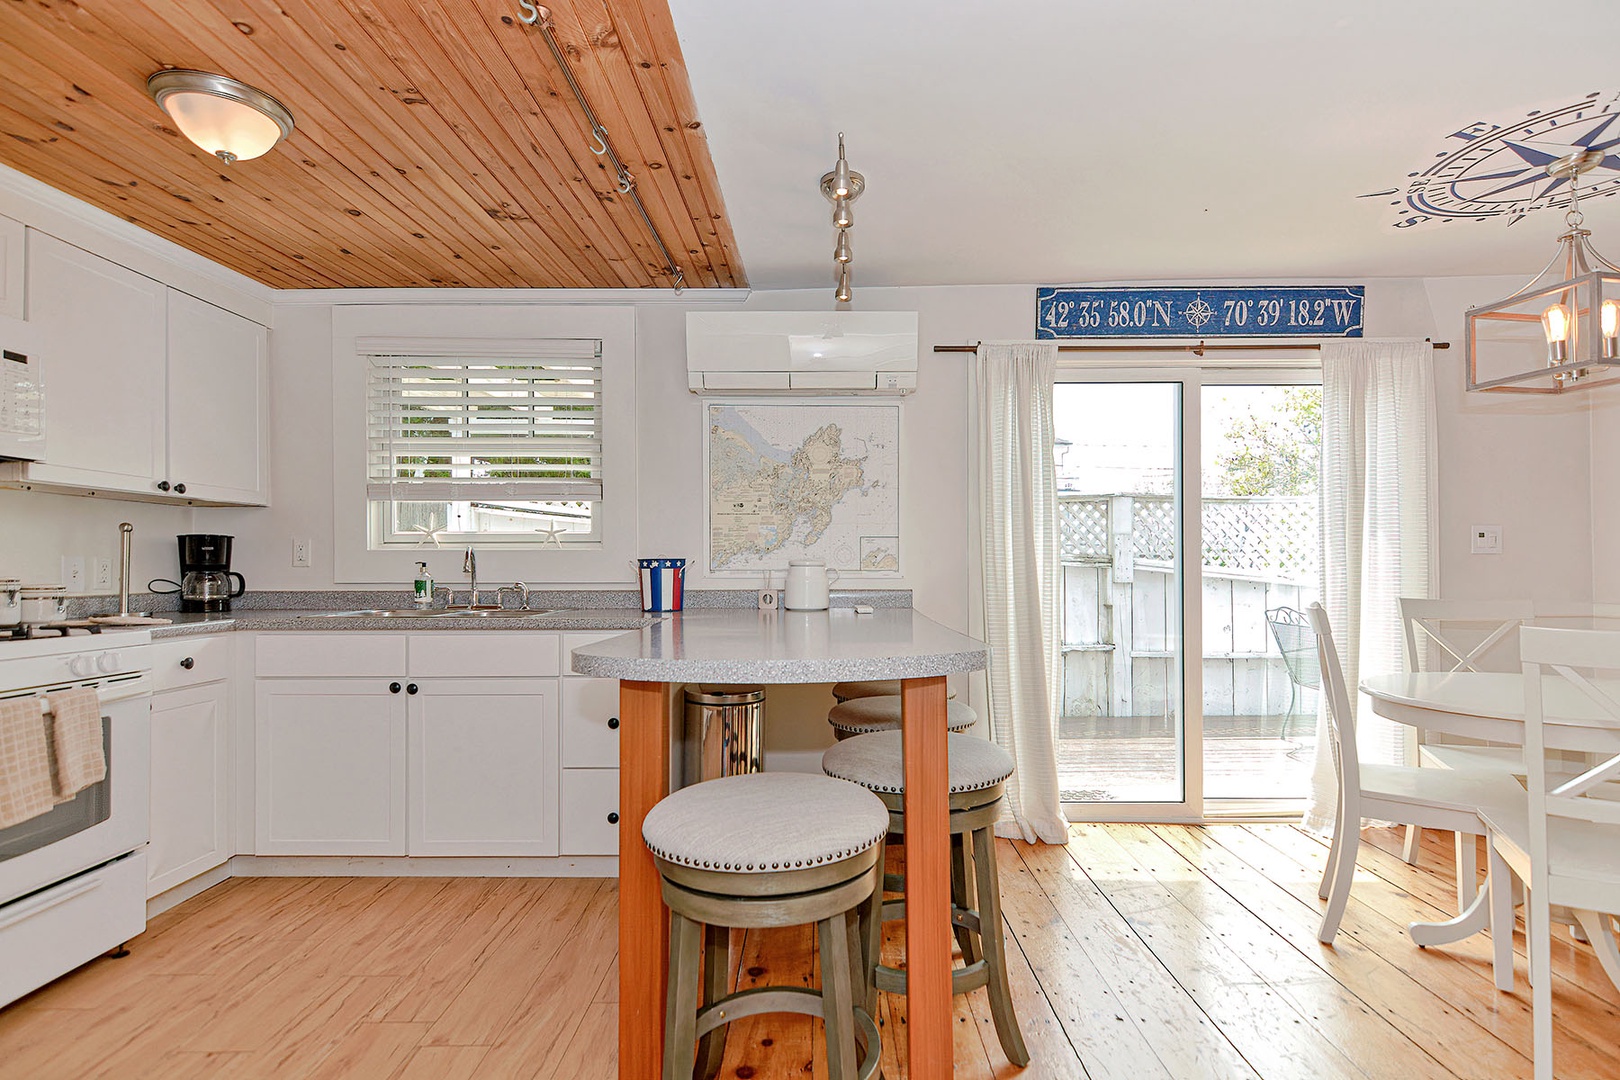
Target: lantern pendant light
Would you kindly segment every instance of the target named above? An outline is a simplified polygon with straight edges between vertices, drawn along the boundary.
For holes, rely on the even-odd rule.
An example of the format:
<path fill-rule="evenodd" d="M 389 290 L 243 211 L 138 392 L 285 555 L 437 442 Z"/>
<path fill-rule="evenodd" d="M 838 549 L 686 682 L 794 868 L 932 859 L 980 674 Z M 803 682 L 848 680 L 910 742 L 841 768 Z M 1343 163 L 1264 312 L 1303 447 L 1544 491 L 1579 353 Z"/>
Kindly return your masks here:
<path fill-rule="evenodd" d="M 1559 249 L 1547 266 L 1518 292 L 1500 301 L 1467 310 L 1467 390 L 1547 394 L 1606 385 L 1620 381 L 1620 372 L 1609 370 L 1620 366 L 1620 269 L 1593 248 L 1579 208 L 1578 178 L 1604 160 L 1604 150 L 1579 150 L 1546 165 L 1548 176 L 1569 182 L 1570 194 L 1565 233 L 1559 238 Z"/>

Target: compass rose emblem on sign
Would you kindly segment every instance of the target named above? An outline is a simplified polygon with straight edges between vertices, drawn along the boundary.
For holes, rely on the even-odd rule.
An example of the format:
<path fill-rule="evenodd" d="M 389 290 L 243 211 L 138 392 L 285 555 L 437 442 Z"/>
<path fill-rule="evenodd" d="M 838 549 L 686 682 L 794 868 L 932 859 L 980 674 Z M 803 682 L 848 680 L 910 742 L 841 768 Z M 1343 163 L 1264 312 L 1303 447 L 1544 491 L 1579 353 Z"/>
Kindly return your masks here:
<path fill-rule="evenodd" d="M 1199 295 L 1184 308 L 1184 316 L 1186 320 L 1193 328 L 1201 330 L 1215 314 L 1214 309 Z"/>
<path fill-rule="evenodd" d="M 1582 198 L 1614 195 L 1620 188 L 1620 91 L 1594 92 L 1572 103 L 1528 113 L 1524 118 L 1497 123 L 1480 120 L 1450 134 L 1430 165 L 1408 174 L 1405 186 L 1364 194 L 1361 198 L 1391 198 L 1390 205 L 1397 209 L 1396 228 L 1408 228 L 1426 223 L 1507 216 L 1511 225 L 1533 211 L 1567 204 L 1569 175 L 1548 175 L 1546 165 L 1575 153 L 1598 151 L 1604 156 L 1581 181 Z"/>

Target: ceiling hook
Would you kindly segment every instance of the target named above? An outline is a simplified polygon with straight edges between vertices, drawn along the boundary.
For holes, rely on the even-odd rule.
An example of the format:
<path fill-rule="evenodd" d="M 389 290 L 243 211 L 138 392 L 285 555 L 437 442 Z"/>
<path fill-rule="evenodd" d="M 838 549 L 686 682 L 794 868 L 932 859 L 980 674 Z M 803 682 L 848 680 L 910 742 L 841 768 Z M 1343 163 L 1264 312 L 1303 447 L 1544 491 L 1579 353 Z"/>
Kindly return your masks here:
<path fill-rule="evenodd" d="M 592 136 L 594 144 L 590 148 L 595 155 L 600 156 L 608 152 L 605 129 L 598 125 L 592 130 Z"/>

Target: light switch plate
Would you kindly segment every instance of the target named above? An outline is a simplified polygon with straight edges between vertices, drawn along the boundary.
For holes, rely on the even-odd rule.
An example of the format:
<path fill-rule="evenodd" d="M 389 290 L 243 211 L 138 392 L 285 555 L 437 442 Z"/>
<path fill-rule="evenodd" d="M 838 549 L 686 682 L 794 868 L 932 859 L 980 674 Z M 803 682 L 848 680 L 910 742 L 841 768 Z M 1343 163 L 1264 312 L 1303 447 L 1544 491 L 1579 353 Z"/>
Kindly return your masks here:
<path fill-rule="evenodd" d="M 1501 554 L 1503 549 L 1502 527 L 1498 525 L 1476 525 L 1471 528 L 1471 554 Z"/>
<path fill-rule="evenodd" d="M 69 594 L 84 594 L 86 587 L 86 563 L 83 556 L 61 556 L 61 581 Z"/>

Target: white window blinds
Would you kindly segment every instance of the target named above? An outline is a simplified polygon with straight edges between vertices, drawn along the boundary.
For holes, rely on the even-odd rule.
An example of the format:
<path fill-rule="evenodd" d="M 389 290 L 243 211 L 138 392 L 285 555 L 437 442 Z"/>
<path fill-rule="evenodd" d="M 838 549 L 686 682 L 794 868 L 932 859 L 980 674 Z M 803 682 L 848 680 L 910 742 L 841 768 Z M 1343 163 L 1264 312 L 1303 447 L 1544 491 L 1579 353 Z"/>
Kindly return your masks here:
<path fill-rule="evenodd" d="M 360 338 L 357 351 L 368 361 L 368 498 L 415 502 L 473 501 L 493 498 L 536 501 L 599 500 L 602 496 L 602 397 L 601 342 L 593 339 L 463 340 Z"/>

